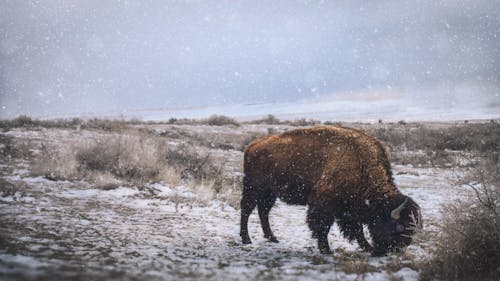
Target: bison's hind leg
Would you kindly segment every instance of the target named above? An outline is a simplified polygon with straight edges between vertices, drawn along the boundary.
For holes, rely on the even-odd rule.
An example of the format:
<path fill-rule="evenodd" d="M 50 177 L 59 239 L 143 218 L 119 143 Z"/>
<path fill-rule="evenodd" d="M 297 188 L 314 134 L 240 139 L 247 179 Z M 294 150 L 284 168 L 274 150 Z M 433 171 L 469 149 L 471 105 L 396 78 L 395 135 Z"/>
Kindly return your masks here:
<path fill-rule="evenodd" d="M 270 227 L 269 220 L 269 213 L 276 200 L 276 196 L 272 194 L 269 192 L 258 201 L 258 211 L 261 224 L 264 233 L 264 237 L 268 239 L 269 241 L 274 242 L 279 242 L 275 236 L 274 235 Z"/>
<path fill-rule="evenodd" d="M 318 247 L 322 255 L 323 254 L 332 254 L 328 241 L 328 234 L 332 225 L 334 222 L 334 216 L 329 213 L 322 210 L 317 206 L 313 204 L 310 204 L 307 213 L 307 221 L 308 225 L 312 232 L 312 237 L 317 239 L 318 243 Z"/>
<path fill-rule="evenodd" d="M 240 235 L 242 239 L 242 243 L 245 244 L 250 244 L 251 240 L 248 231 L 248 220 L 250 215 L 257 204 L 257 200 L 250 190 L 246 188 L 244 188 L 241 203 L 241 212 L 240 231 Z"/>

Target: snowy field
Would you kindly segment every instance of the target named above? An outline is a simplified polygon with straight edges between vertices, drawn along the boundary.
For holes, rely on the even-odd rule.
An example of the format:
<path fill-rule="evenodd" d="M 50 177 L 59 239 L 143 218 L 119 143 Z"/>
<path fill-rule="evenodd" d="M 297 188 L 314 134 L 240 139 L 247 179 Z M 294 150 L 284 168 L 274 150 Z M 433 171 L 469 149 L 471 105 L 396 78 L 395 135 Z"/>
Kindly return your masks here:
<path fill-rule="evenodd" d="M 117 186 L 106 190 L 85 181 L 50 180 L 30 175 L 30 166 L 22 161 L 14 164 L 5 161 L 1 167 L 0 222 L 0 280 L 271 280 L 418 280 L 419 274 L 414 264 L 428 255 L 431 249 L 442 205 L 467 194 L 467 188 L 455 184 L 456 178 L 465 172 L 459 169 L 421 168 L 408 165 L 393 165 L 393 171 L 398 188 L 414 199 L 423 209 L 424 231 L 419 239 L 403 253 L 377 258 L 371 257 L 340 236 L 336 226 L 330 233 L 329 240 L 334 252 L 333 256 L 320 255 L 305 221 L 306 208 L 302 206 L 290 206 L 278 201 L 270 214 L 271 226 L 281 243 L 271 243 L 264 240 L 256 210 L 250 218 L 249 229 L 254 244 L 242 246 L 239 235 L 239 211 L 223 200 L 200 193 L 187 186 L 171 186 L 159 183 L 140 186 Z M 17 137 L 43 138 L 44 132 L 18 131 L 5 133 Z M 228 158 L 241 159 L 241 152 L 232 150 L 225 152 L 218 150 L 222 155 L 227 154 Z M 63 130 L 51 135 L 63 139 L 72 135 Z M 203 126 L 194 130 L 207 132 L 211 127 Z M 224 130 L 218 127 L 213 130 Z"/>
<path fill-rule="evenodd" d="M 402 120 L 409 121 L 427 121 L 495 119 L 500 118 L 500 107 L 497 103 L 487 106 L 475 97 L 474 93 L 467 93 L 467 98 L 453 98 L 455 103 L 448 106 L 454 110 L 444 110 L 434 103 L 429 103 L 434 93 L 428 93 L 429 97 L 420 97 L 421 93 L 412 95 L 397 93 L 392 93 L 392 98 L 383 98 L 384 94 L 376 92 L 367 93 L 355 93 L 341 94 L 314 99 L 308 99 L 291 102 L 278 102 L 247 104 L 232 104 L 228 105 L 186 108 L 165 108 L 134 110 L 111 114 L 111 116 L 126 116 L 137 117 L 144 120 L 165 120 L 171 117 L 180 118 L 202 118 L 215 114 L 220 114 L 234 117 L 240 120 L 254 120 L 266 115 L 271 112 L 280 119 L 287 119 L 310 118 L 323 121 L 330 120 L 340 120 L 352 122 L 376 122 L 380 119 L 395 122 Z"/>
<path fill-rule="evenodd" d="M 302 280 L 306 278 L 316 280 L 357 280 L 360 276 L 343 272 L 342 264 L 336 265 L 337 255 L 354 255 L 361 259 L 366 259 L 374 267 L 373 272 L 366 272 L 365 280 L 387 280 L 388 276 L 384 264 L 391 262 L 391 257 L 372 258 L 361 252 L 359 248 L 340 237 L 336 228 L 330 235 L 330 242 L 337 253 L 333 258 L 320 255 L 305 223 L 305 206 L 290 206 L 279 202 L 271 212 L 271 223 L 281 243 L 269 243 L 262 236 L 259 221 L 255 211 L 251 217 L 249 226 L 254 242 L 250 245 L 241 245 L 239 235 L 239 212 L 225 203 L 215 200 L 204 200 L 184 187 L 169 187 L 161 185 L 152 185 L 142 191 L 132 187 L 122 187 L 112 190 L 99 190 L 84 182 L 55 182 L 40 178 L 25 177 L 21 174 L 3 178 L 10 183 L 24 186 L 14 194 L 0 197 L 2 212 L 3 230 L 18 254 L 12 255 L 4 251 L 0 254 L 1 274 L 7 279 L 51 279 L 55 278 L 137 280 L 236 280 L 263 279 Z M 422 206 L 426 231 L 432 231 L 432 223 L 438 217 L 440 204 L 454 200 L 464 190 L 450 185 L 451 175 L 439 171 L 413 169 L 419 176 L 402 174 L 395 177 L 403 192 L 413 197 Z M 417 280 L 418 273 L 406 266 L 393 274 L 408 280 Z M 408 250 L 418 254 L 426 252 L 417 245 Z M 397 171 L 406 167 L 395 167 Z"/>

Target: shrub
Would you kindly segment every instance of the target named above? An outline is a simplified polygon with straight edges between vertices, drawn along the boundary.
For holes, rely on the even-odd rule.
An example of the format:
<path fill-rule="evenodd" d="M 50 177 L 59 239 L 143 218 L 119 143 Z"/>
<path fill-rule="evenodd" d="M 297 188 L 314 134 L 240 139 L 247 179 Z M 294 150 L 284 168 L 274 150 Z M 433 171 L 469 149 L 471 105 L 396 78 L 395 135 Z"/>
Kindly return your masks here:
<path fill-rule="evenodd" d="M 94 118 L 88 120 L 81 125 L 83 130 L 84 129 L 93 129 L 107 131 L 117 131 L 125 129 L 128 125 L 129 124 L 127 121 L 123 120 L 119 120 L 101 119 Z"/>
<path fill-rule="evenodd" d="M 475 170 L 474 177 L 478 180 L 470 185 L 476 196 L 468 200 L 464 200 L 445 206 L 443 213 L 443 219 L 436 247 L 430 261 L 423 266 L 422 279 L 427 280 L 436 278 L 450 280 L 497 280 L 500 275 L 500 207 L 499 172 L 498 154 L 492 160 L 497 162 L 493 166 L 489 159 Z"/>
<path fill-rule="evenodd" d="M 320 124 L 321 122 L 317 120 L 312 119 L 308 119 L 302 118 L 290 122 L 288 123 L 292 126 L 312 126 Z"/>
<path fill-rule="evenodd" d="M 335 126 L 342 126 L 342 123 L 341 122 L 331 121 L 327 121 L 323 122 L 324 125 Z"/>
<path fill-rule="evenodd" d="M 4 130 L 8 130 L 12 128 L 21 127 L 31 127 L 35 125 L 35 121 L 30 117 L 25 115 L 21 115 L 11 120 L 0 120 L 0 127 L 4 129 Z"/>
<path fill-rule="evenodd" d="M 35 122 L 31 117 L 25 115 L 21 115 L 19 116 L 13 120 L 14 126 L 19 127 L 27 127 L 32 126 L 36 123 Z"/>
<path fill-rule="evenodd" d="M 205 180 L 211 178 L 216 178 L 221 173 L 221 169 L 216 166 L 214 161 L 209 153 L 201 153 L 191 146 L 184 144 L 174 147 L 166 149 L 163 156 L 167 164 L 176 168 L 180 173 L 182 179 L 193 179 L 197 181 Z"/>
<path fill-rule="evenodd" d="M 281 123 L 281 122 L 278 118 L 271 114 L 268 114 L 266 117 L 258 120 L 252 121 L 251 123 L 257 124 L 261 124 L 276 125 Z"/>
<path fill-rule="evenodd" d="M 242 140 L 240 145 L 239 148 L 240 151 L 244 151 L 247 145 L 254 141 L 255 140 L 265 135 L 262 133 L 257 132 L 253 132 L 248 134 L 247 133 L 246 137 Z M 272 133 L 269 131 L 268 129 L 268 133 Z"/>
<path fill-rule="evenodd" d="M 107 172 L 118 178 L 137 183 L 151 182 L 161 180 L 161 175 L 167 165 L 161 156 L 161 152 L 165 150 L 166 145 L 161 139 L 157 138 L 147 137 L 140 135 L 126 135 L 113 136 L 103 139 L 99 139 L 86 146 L 80 147 L 76 155 L 77 162 L 79 163 L 81 169 L 92 171 Z"/>
<path fill-rule="evenodd" d="M 122 181 L 139 185 L 151 182 L 163 181 L 170 184 L 178 184 L 180 180 L 192 181 L 197 184 L 210 182 L 212 188 L 220 190 L 224 180 L 222 165 L 217 165 L 215 161 L 210 154 L 187 144 L 175 145 L 168 146 L 162 138 L 149 135 L 136 134 L 100 135 L 90 140 L 73 142 L 62 145 L 43 145 L 33 164 L 32 173 L 56 180 L 63 179 L 75 180 L 82 179 L 96 182 L 100 181 L 104 184 Z"/>
<path fill-rule="evenodd" d="M 271 135 L 274 134 L 278 134 L 279 132 L 276 128 L 272 127 L 268 127 L 267 130 L 267 134 Z"/>
<path fill-rule="evenodd" d="M 92 140 L 71 142 L 63 145 L 50 145 L 44 144 L 33 164 L 32 172 L 36 175 L 41 175 L 51 179 L 67 179 L 71 180 L 80 179 L 95 181 L 108 178 L 113 182 L 117 180 L 123 180 L 137 184 L 165 180 L 165 175 L 171 174 L 166 164 L 162 159 L 160 152 L 164 150 L 165 144 L 158 138 L 145 137 L 140 135 L 133 135 L 121 134 L 116 136 L 101 135 Z"/>
<path fill-rule="evenodd" d="M 87 147 L 80 147 L 76 152 L 76 159 L 80 166 L 80 169 L 87 169 L 93 171 L 112 171 L 117 168 L 120 155 L 120 143 L 116 143 L 116 140 L 111 140 L 111 143 L 109 140 L 105 142 L 97 142 L 92 144 Z"/>
<path fill-rule="evenodd" d="M 206 121 L 207 124 L 213 126 L 219 126 L 230 125 L 239 126 L 240 124 L 234 119 L 233 118 L 222 115 L 211 115 Z"/>
<path fill-rule="evenodd" d="M 27 159 L 31 158 L 33 154 L 31 149 L 32 147 L 32 142 L 29 140 L 19 140 L 15 141 L 15 140 L 12 136 L 4 135 L 0 135 L 0 160 L 9 160 L 13 158 Z"/>
<path fill-rule="evenodd" d="M 55 180 L 64 179 L 68 179 L 72 180 L 82 178 L 78 176 L 77 165 L 78 167 L 74 154 L 76 150 L 73 143 L 61 146 L 56 146 L 42 143 L 41 147 L 31 166 L 31 173 L 36 176 L 42 176 L 48 179 Z"/>

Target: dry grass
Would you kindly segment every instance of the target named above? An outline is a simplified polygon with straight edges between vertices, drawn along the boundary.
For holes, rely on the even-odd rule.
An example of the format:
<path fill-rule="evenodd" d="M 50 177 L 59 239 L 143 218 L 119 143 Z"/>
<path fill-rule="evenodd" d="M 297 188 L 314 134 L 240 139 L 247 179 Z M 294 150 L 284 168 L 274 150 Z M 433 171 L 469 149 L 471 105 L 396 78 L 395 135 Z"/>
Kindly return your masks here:
<path fill-rule="evenodd" d="M 335 256 L 335 267 L 337 271 L 341 271 L 347 274 L 356 274 L 362 281 L 368 272 L 369 273 L 381 271 L 377 267 L 369 263 L 369 259 L 367 255 L 353 254 L 348 254 L 341 249 L 337 249 L 336 252 L 341 255 Z"/>
<path fill-rule="evenodd" d="M 33 174 L 56 180 L 61 179 L 75 180 L 82 179 L 91 181 L 103 186 L 118 184 L 128 184 L 141 185 L 154 182 L 162 182 L 173 185 L 178 184 L 182 181 L 191 181 L 195 184 L 211 181 L 221 177 L 221 171 L 216 165 L 210 155 L 188 145 L 170 146 L 161 138 L 148 135 L 143 135 L 132 132 L 122 134 L 102 135 L 90 140 L 77 140 L 56 145 L 44 144 L 38 155 L 33 159 L 32 170 Z"/>
<path fill-rule="evenodd" d="M 75 143 L 70 143 L 57 147 L 43 143 L 39 153 L 32 158 L 31 173 L 35 176 L 42 176 L 52 180 L 66 179 L 71 180 L 79 178 L 78 171 L 78 164 L 75 155 Z"/>
<path fill-rule="evenodd" d="M 92 172 L 109 173 L 117 178 L 130 182 L 141 184 L 148 182 L 161 180 L 162 173 L 164 165 L 161 160 L 161 151 L 165 149 L 164 143 L 159 139 L 155 138 L 143 137 L 139 135 L 129 134 L 120 135 L 107 137 L 86 143 L 77 147 L 75 157 L 78 164 L 78 169 L 81 173 Z"/>

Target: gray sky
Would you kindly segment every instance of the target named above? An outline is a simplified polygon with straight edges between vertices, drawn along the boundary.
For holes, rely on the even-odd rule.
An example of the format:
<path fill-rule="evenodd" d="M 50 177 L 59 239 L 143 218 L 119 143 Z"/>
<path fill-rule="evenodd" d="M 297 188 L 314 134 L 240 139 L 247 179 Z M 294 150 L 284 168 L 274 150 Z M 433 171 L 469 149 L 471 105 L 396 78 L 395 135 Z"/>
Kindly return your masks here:
<path fill-rule="evenodd" d="M 500 107 L 500 1 L 471 0 L 377 1 L 87 1 L 55 0 L 32 1 L 0 0 L 0 117 L 4 118 L 24 114 L 42 117 L 68 116 L 91 112 L 105 114 L 137 109 L 186 107 L 242 103 L 257 103 L 317 99 L 353 92 L 353 98 L 362 97 L 359 92 L 402 93 L 418 104 L 430 104 L 448 110 L 454 101 L 479 101 L 487 107 Z"/>

